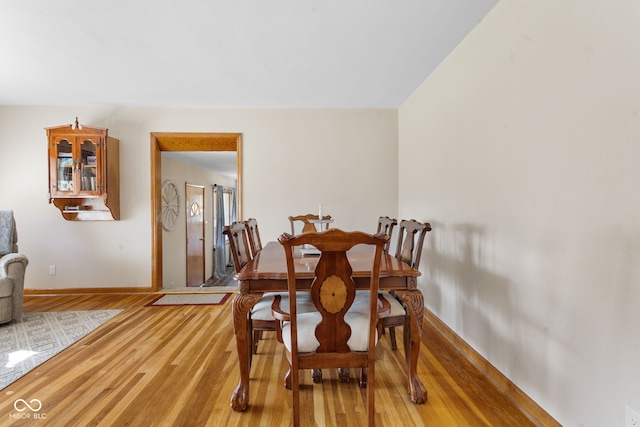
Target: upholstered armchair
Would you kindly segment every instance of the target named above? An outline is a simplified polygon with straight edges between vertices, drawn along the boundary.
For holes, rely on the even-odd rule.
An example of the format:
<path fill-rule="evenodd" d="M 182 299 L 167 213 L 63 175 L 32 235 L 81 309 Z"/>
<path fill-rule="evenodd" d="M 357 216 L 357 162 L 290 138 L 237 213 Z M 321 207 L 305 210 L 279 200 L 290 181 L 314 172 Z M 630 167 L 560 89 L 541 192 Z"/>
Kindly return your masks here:
<path fill-rule="evenodd" d="M 17 236 L 14 219 L 12 211 L 0 211 L 0 324 L 8 323 L 13 320 L 20 321 L 22 317 L 22 310 L 24 287 L 24 278 L 28 260 L 25 255 L 18 253 Z"/>

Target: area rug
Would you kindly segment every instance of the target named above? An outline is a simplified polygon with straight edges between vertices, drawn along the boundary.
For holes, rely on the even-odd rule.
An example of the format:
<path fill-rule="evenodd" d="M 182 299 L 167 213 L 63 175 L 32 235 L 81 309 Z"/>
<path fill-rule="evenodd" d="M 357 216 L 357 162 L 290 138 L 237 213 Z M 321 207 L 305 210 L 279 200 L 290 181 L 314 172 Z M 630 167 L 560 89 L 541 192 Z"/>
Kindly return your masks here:
<path fill-rule="evenodd" d="M 0 389 L 5 387 L 53 356 L 88 334 L 122 311 L 123 310 L 94 310 L 90 311 L 36 312 L 24 312 L 22 322 L 12 322 L 0 326 Z"/>
<path fill-rule="evenodd" d="M 219 305 L 224 303 L 232 293 L 182 293 L 180 294 L 166 294 L 146 305 L 159 306 L 172 306 L 195 305 Z"/>

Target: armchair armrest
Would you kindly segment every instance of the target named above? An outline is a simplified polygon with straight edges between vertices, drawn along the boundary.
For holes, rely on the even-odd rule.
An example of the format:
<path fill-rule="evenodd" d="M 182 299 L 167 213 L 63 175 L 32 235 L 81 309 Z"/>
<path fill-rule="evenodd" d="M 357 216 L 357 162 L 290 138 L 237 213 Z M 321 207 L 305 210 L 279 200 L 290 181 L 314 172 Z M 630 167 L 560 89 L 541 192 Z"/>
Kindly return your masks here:
<path fill-rule="evenodd" d="M 27 257 L 23 254 L 19 253 L 10 253 L 5 255 L 0 258 L 0 276 L 9 276 L 13 275 L 21 270 L 23 275 L 27 265 L 28 265 L 28 261 Z"/>
<path fill-rule="evenodd" d="M 20 320 L 22 317 L 22 309 L 24 290 L 24 279 L 28 260 L 25 255 L 18 253 L 12 253 L 4 255 L 0 259 L 0 279 L 10 279 L 13 283 L 13 288 L 11 293 L 12 301 L 11 318 L 14 320 Z"/>

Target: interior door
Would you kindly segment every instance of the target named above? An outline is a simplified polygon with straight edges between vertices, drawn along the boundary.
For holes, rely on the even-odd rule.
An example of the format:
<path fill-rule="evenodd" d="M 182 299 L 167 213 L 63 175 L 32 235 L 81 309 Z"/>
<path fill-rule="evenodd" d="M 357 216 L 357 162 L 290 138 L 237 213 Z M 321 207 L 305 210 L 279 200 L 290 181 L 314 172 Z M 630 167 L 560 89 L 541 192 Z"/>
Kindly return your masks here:
<path fill-rule="evenodd" d="M 186 261 L 187 287 L 197 287 L 202 286 L 205 282 L 205 240 L 204 207 L 204 186 L 191 184 L 187 183 L 185 188 L 186 200 L 186 230 L 187 238 Z"/>

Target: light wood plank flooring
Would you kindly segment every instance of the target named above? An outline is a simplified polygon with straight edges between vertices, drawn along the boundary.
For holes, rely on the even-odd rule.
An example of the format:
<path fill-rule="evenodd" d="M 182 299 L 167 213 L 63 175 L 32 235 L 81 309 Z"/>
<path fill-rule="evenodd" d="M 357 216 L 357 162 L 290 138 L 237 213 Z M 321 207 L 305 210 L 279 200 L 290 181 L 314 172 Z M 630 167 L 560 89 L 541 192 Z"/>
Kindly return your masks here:
<path fill-rule="evenodd" d="M 56 311 L 124 308 L 124 312 L 0 392 L 0 425 L 95 426 L 289 426 L 291 416 L 291 394 L 281 384 L 287 365 L 282 349 L 272 333 L 266 333 L 253 360 L 250 389 L 250 408 L 242 414 L 230 410 L 230 398 L 238 379 L 230 300 L 219 306 L 146 307 L 147 303 L 157 296 L 144 294 L 131 295 L 25 296 L 25 311 Z M 383 337 L 377 356 L 376 375 L 376 420 L 378 426 L 534 426 L 478 372 L 427 326 L 426 322 L 418 369 L 429 394 L 428 402 L 420 406 L 411 403 L 407 390 L 401 342 L 397 351 L 390 350 L 388 337 Z M 310 375 L 304 375 L 301 400 L 303 425 L 336 426 L 360 426 L 366 423 L 366 391 L 358 387 L 354 372 L 350 383 L 339 383 L 335 372 L 325 371 L 322 384 L 312 384 Z M 41 413 L 46 414 L 46 422 L 35 424 L 33 420 L 11 420 L 8 415 L 16 412 L 13 405 L 17 398 L 41 400 L 43 406 Z"/>

